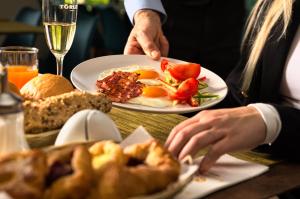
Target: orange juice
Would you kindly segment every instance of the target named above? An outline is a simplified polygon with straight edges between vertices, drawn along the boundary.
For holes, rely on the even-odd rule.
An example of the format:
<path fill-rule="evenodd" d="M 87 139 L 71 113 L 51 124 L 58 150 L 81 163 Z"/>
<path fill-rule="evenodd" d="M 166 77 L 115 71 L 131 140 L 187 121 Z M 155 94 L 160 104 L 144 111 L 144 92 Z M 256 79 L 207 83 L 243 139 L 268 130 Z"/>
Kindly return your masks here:
<path fill-rule="evenodd" d="M 26 66 L 18 65 L 16 66 L 7 66 L 8 74 L 8 81 L 13 82 L 19 89 L 23 88 L 21 87 L 30 80 L 38 75 L 38 70 L 36 69 L 34 69 L 30 66 Z"/>

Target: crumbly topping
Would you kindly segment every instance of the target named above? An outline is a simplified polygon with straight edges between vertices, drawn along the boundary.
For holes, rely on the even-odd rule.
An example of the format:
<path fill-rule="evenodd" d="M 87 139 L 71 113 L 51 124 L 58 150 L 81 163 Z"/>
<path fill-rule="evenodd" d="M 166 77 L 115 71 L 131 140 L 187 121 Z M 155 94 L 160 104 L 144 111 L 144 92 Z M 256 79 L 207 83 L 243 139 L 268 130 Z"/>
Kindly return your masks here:
<path fill-rule="evenodd" d="M 85 109 L 95 109 L 99 110 L 103 112 L 110 112 L 112 105 L 110 98 L 109 100 L 106 95 L 102 93 L 97 93 L 93 94 L 85 92 L 73 91 L 65 94 L 54 96 L 39 100 L 33 101 L 28 100 L 23 103 L 24 113 L 25 117 L 25 133 L 38 133 L 50 130 L 61 128 L 66 121 L 74 114 L 79 111 Z"/>

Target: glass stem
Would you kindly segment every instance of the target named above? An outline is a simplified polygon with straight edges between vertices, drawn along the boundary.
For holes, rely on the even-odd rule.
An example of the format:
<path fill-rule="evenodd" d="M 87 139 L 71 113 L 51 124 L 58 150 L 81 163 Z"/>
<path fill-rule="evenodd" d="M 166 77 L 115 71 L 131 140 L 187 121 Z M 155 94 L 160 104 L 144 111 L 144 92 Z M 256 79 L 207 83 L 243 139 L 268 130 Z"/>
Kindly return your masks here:
<path fill-rule="evenodd" d="M 63 64 L 64 56 L 62 55 L 57 56 L 59 55 L 55 56 L 56 57 L 57 69 L 57 75 L 62 76 L 63 76 Z"/>

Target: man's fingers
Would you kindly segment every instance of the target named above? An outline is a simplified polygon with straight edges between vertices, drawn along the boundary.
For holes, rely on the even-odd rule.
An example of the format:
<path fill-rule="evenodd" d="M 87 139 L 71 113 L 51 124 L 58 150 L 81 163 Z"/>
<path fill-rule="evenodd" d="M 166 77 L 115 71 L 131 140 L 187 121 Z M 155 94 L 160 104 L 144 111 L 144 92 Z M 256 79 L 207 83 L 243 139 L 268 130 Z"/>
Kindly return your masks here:
<path fill-rule="evenodd" d="M 144 54 L 143 50 L 142 49 L 136 39 L 134 35 L 134 32 L 131 32 L 130 36 L 129 36 L 126 44 L 124 49 L 124 53 L 125 55 L 134 54 Z"/>
<path fill-rule="evenodd" d="M 161 56 L 167 57 L 169 52 L 169 43 L 167 39 L 163 34 L 161 38 L 160 36 L 160 46 Z"/>
<path fill-rule="evenodd" d="M 143 50 L 140 48 L 136 46 L 130 45 L 126 45 L 124 50 L 124 54 L 126 55 L 135 54 L 144 54 Z"/>
<path fill-rule="evenodd" d="M 151 53 L 151 58 L 155 59 L 153 60 L 158 60 L 161 56 L 160 51 L 158 50 L 153 50 Z"/>
<path fill-rule="evenodd" d="M 160 52 L 158 47 L 154 40 L 154 38 L 152 38 L 146 33 L 142 31 L 137 34 L 137 40 L 146 55 L 147 55 L 154 59 L 159 59 L 160 57 Z"/>

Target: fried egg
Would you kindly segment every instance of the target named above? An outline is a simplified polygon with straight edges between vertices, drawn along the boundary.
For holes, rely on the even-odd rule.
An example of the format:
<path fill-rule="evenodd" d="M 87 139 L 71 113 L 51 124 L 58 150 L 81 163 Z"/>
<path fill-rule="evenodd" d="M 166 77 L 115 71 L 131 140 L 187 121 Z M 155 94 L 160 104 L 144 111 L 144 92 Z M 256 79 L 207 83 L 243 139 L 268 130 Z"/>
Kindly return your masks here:
<path fill-rule="evenodd" d="M 169 98 L 167 90 L 164 88 L 160 80 L 159 79 L 163 73 L 157 71 L 153 68 L 154 67 L 133 65 L 133 66 L 122 67 L 109 69 L 101 72 L 98 77 L 98 79 L 103 79 L 108 76 L 112 74 L 115 71 L 130 72 L 134 72 L 139 74 L 139 79 L 137 80 L 145 85 L 143 89 L 143 93 L 139 96 L 131 99 L 127 101 L 127 103 L 136 104 L 153 107 L 160 107 L 158 108 L 174 106 L 173 105 L 173 101 Z"/>
<path fill-rule="evenodd" d="M 153 107 L 157 107 L 160 108 L 173 106 L 173 101 L 169 99 L 168 94 L 168 92 L 161 86 L 150 86 L 146 85 L 143 89 L 143 93 L 139 96 L 131 99 L 127 101 L 129 103 L 136 104 Z"/>

